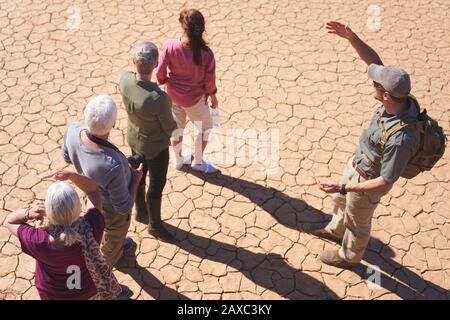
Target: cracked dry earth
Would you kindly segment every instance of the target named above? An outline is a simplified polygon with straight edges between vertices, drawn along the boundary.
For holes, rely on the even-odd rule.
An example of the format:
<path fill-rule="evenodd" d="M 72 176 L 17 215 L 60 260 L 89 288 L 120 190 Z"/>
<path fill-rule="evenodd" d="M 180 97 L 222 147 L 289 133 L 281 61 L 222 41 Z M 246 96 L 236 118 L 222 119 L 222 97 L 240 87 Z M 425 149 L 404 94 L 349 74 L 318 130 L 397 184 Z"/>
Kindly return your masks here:
<path fill-rule="evenodd" d="M 119 107 L 119 121 L 111 139 L 126 153 L 130 152 L 125 143 L 126 114 L 116 85 L 121 73 L 132 68 L 131 56 L 133 47 L 145 39 L 161 45 L 167 38 L 179 36 L 178 15 L 180 8 L 195 6 L 206 15 L 209 42 L 216 54 L 222 132 L 229 128 L 280 129 L 279 171 L 265 173 L 255 164 L 237 160 L 237 164 L 219 164 L 223 173 L 205 178 L 192 173 L 170 170 L 163 200 L 163 217 L 177 236 L 177 245 L 163 244 L 148 235 L 144 226 L 133 221 L 128 234 L 136 241 L 136 251 L 122 260 L 115 273 L 121 282 L 130 286 L 136 299 L 450 299 L 450 223 L 449 219 L 450 185 L 449 150 L 433 170 L 408 181 L 401 179 L 377 209 L 373 222 L 372 238 L 362 264 L 353 270 L 342 270 L 324 265 L 317 258 L 323 249 L 335 249 L 336 245 L 303 232 L 306 228 L 326 222 L 332 210 L 332 199 L 315 187 L 315 178 L 337 180 L 353 151 L 363 128 L 367 126 L 375 104 L 364 64 L 344 40 L 325 33 L 324 24 L 329 18 L 346 22 L 378 51 L 386 64 L 403 66 L 412 76 L 414 93 L 448 134 L 450 130 L 450 4 L 448 0 L 400 0 L 395 3 L 375 0 L 370 3 L 381 7 L 381 29 L 377 32 L 367 29 L 367 1 L 326 0 L 270 1 L 266 0 L 234 1 L 152 1 L 151 5 L 143 1 L 75 1 L 81 12 L 80 30 L 69 30 L 67 26 L 69 1 L 4 1 L 0 1 L 0 178 L 0 223 L 10 211 L 44 198 L 49 182 L 39 182 L 37 174 L 52 168 L 65 168 L 59 152 L 63 133 L 68 123 L 82 119 L 84 105 L 96 94 L 105 93 L 113 96 Z M 34 283 L 34 260 L 20 251 L 19 241 L 0 226 L 0 297 L 7 299 L 38 299 Z M 381 288 L 368 287 L 369 265 L 377 265 L 381 271 Z M 250 143 L 242 137 L 237 137 L 236 148 L 242 150 Z"/>

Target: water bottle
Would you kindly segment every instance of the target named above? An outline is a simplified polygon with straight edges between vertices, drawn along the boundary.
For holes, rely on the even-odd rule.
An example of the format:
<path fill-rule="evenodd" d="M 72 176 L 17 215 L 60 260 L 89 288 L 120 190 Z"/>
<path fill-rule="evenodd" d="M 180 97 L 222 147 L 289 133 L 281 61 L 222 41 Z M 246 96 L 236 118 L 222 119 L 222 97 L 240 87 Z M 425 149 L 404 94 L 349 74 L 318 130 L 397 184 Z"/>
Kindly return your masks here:
<path fill-rule="evenodd" d="M 213 125 L 213 127 L 219 127 L 220 125 L 220 117 L 218 108 L 214 108 L 211 113 Z"/>

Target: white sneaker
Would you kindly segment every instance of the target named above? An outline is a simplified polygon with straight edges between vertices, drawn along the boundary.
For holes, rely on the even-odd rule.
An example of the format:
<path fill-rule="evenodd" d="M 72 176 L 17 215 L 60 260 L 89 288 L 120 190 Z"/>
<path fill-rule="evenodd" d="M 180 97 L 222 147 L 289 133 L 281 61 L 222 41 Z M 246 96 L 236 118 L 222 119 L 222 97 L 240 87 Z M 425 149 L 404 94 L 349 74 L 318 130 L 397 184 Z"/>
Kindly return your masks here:
<path fill-rule="evenodd" d="M 190 164 L 192 161 L 192 155 L 190 154 L 186 155 L 183 155 L 182 160 L 181 162 L 177 162 L 175 163 L 174 168 L 177 170 L 181 170 L 184 165 L 186 164 Z"/>
<path fill-rule="evenodd" d="M 200 164 L 194 164 L 191 166 L 193 170 L 198 171 L 200 171 L 204 173 L 214 173 L 219 171 L 219 169 L 215 167 L 212 163 L 208 162 L 209 161 L 202 160 L 202 163 Z"/>

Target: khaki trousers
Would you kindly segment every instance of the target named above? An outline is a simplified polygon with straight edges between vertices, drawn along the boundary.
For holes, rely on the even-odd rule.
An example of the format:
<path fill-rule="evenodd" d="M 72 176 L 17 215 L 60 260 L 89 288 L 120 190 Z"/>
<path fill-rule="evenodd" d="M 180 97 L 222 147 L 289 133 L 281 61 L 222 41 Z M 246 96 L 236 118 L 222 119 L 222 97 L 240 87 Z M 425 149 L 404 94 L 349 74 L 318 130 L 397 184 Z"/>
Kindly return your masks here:
<path fill-rule="evenodd" d="M 185 107 L 179 106 L 175 104 L 172 105 L 172 113 L 178 129 L 177 132 L 172 135 L 172 137 L 178 139 L 181 134 L 181 137 L 186 126 L 187 118 L 193 123 L 198 133 L 203 133 L 203 135 L 206 135 L 206 140 L 213 125 L 212 118 L 208 104 L 206 96 L 204 96 L 193 106 L 189 107 Z"/>
<path fill-rule="evenodd" d="M 335 204 L 334 209 L 334 214 L 331 222 L 326 226 L 325 230 L 342 239 L 342 246 L 339 251 L 340 257 L 351 263 L 357 263 L 361 261 L 370 238 L 371 226 L 372 217 L 376 208 L 380 201 L 381 197 L 388 193 L 392 186 L 383 189 L 370 192 L 350 192 L 346 195 L 336 194 L 333 198 Z M 348 162 L 341 179 L 341 184 L 356 184 L 367 180 L 360 176 L 353 166 L 353 157 Z"/>
<path fill-rule="evenodd" d="M 105 256 L 106 262 L 110 268 L 114 267 L 114 266 L 121 257 L 123 253 L 123 243 L 126 237 L 131 221 L 131 214 L 125 215 L 119 214 L 112 208 L 103 208 L 103 211 L 105 219 L 105 226 L 104 237 L 103 235 L 101 250 L 104 256 Z"/>

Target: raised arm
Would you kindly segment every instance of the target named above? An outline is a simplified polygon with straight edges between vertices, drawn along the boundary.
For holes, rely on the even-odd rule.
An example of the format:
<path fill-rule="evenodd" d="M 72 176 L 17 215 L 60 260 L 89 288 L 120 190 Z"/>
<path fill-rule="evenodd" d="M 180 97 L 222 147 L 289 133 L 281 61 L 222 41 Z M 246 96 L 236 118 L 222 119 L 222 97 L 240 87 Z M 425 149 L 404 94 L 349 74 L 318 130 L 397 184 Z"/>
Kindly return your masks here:
<path fill-rule="evenodd" d="M 72 171 L 55 170 L 51 172 L 44 174 L 40 177 L 43 179 L 50 179 L 62 181 L 69 180 L 87 195 L 90 201 L 94 207 L 102 211 L 102 200 L 101 191 L 98 185 L 95 181 L 88 177 L 84 176 Z"/>
<path fill-rule="evenodd" d="M 357 52 L 361 59 L 368 65 L 372 64 L 383 65 L 383 63 L 381 59 L 374 49 L 373 49 L 362 40 L 352 31 L 348 25 L 347 26 L 339 22 L 333 21 L 327 22 L 326 28 L 329 30 L 328 33 L 335 34 L 345 39 L 347 39 Z"/>

